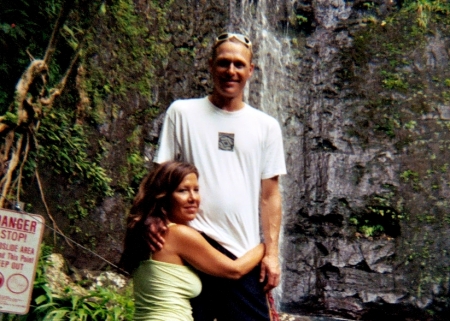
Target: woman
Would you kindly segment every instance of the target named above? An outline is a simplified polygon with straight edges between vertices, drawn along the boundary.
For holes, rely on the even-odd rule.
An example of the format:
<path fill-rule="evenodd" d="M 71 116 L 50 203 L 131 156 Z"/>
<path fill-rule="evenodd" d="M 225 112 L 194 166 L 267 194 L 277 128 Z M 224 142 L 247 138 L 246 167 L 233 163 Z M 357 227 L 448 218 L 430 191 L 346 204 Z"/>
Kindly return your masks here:
<path fill-rule="evenodd" d="M 201 282 L 191 266 L 203 272 L 216 276 L 237 279 L 249 272 L 260 262 L 264 253 L 264 246 L 260 244 L 236 260 L 232 260 L 215 249 L 195 230 L 187 226 L 188 222 L 195 218 L 200 204 L 200 199 L 198 181 L 198 171 L 193 165 L 171 161 L 160 165 L 143 180 L 134 201 L 128 218 L 124 252 L 121 259 L 121 264 L 126 271 L 133 272 L 135 307 L 134 320 L 171 320 L 184 321 L 193 320 L 189 300 L 199 294 L 201 290 Z M 166 223 L 168 228 L 165 235 L 165 244 L 161 251 L 152 254 L 145 239 L 147 231 L 144 221 L 153 217 L 162 218 Z"/>

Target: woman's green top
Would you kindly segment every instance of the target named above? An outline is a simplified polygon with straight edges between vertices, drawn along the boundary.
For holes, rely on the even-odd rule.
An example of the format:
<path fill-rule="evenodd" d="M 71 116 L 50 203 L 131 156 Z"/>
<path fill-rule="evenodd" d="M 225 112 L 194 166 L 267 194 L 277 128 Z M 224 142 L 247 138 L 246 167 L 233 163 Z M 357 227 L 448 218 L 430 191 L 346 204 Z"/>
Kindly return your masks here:
<path fill-rule="evenodd" d="M 155 261 L 151 259 L 144 261 L 143 260 L 133 276 L 135 307 L 134 321 L 186 321 L 193 320 L 192 313 L 192 309 L 189 300 L 199 295 L 202 285 L 200 279 L 191 267 L 163 262 Z"/>

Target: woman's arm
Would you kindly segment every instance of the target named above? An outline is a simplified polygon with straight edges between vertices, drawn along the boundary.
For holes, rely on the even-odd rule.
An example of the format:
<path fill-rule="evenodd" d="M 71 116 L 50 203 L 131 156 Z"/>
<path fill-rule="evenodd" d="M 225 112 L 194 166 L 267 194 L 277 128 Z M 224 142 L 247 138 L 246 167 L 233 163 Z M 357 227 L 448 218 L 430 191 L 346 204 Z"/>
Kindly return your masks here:
<path fill-rule="evenodd" d="M 205 273 L 215 276 L 233 279 L 238 279 L 252 270 L 261 260 L 264 254 L 265 249 L 263 244 L 258 245 L 236 260 L 232 260 L 214 248 L 195 230 L 187 226 L 182 225 L 172 226 L 170 233 L 174 240 L 176 247 L 176 251 L 181 258 L 197 269 Z"/>

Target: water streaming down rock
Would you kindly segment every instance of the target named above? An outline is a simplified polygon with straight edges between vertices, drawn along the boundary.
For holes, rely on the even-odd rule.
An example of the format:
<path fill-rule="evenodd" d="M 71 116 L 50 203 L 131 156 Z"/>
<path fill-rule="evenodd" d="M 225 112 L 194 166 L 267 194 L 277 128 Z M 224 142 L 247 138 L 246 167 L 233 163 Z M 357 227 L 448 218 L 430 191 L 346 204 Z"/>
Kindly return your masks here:
<path fill-rule="evenodd" d="M 245 0 L 241 1 L 230 0 L 230 23 L 229 30 L 243 33 L 249 35 L 253 43 L 254 51 L 254 62 L 256 66 L 254 74 L 245 89 L 245 97 L 248 97 L 248 102 L 253 106 L 273 116 L 279 120 L 280 124 L 284 124 L 286 115 L 286 110 L 294 93 L 292 86 L 292 80 L 289 72 L 289 68 L 292 63 L 292 59 L 289 39 L 278 32 L 269 22 L 269 14 L 268 1 L 264 0 L 260 1 Z M 281 301 L 282 291 L 282 284 L 274 290 L 274 296 L 277 303 Z M 275 12 L 279 12 L 281 1 L 275 1 Z M 282 248 L 283 237 L 281 234 L 280 240 Z M 283 183 L 280 188 L 283 189 Z"/>
<path fill-rule="evenodd" d="M 229 28 L 231 31 L 235 30 L 249 35 L 254 45 L 254 60 L 256 67 L 254 75 L 246 88 L 245 96 L 249 98 L 249 102 L 253 105 L 262 110 L 281 120 L 284 108 L 288 103 L 289 98 L 292 94 L 288 72 L 289 65 L 292 63 L 289 39 L 276 32 L 274 26 L 270 24 L 268 17 L 268 1 L 264 0 L 261 1 L 249 0 L 240 1 L 230 0 L 230 24 Z"/>

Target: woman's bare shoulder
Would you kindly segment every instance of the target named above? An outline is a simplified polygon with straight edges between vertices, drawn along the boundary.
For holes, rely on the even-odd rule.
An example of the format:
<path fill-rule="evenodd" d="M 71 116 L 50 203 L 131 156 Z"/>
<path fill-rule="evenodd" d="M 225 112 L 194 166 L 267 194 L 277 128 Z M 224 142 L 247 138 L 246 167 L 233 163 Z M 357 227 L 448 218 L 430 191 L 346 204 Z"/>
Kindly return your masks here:
<path fill-rule="evenodd" d="M 170 227 L 170 234 L 174 237 L 178 239 L 182 239 L 186 238 L 195 239 L 202 236 L 201 235 L 200 233 L 194 229 L 186 225 L 181 224 L 177 224 Z"/>
<path fill-rule="evenodd" d="M 207 263 L 201 261 L 207 259 L 209 265 L 209 260 L 214 260 L 214 253 L 210 252 L 214 249 L 198 231 L 188 226 L 179 224 L 181 225 L 171 226 L 168 233 L 170 237 L 167 237 L 164 247 L 168 244 L 172 250 L 184 260 L 195 267 L 200 268 L 204 267 Z"/>

